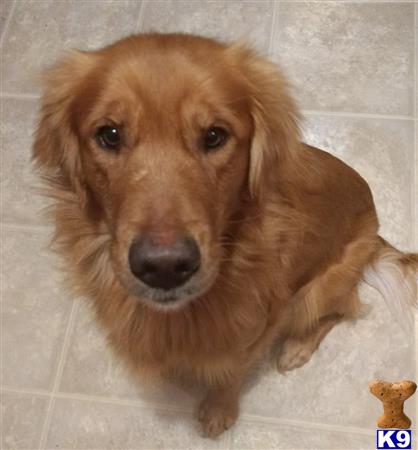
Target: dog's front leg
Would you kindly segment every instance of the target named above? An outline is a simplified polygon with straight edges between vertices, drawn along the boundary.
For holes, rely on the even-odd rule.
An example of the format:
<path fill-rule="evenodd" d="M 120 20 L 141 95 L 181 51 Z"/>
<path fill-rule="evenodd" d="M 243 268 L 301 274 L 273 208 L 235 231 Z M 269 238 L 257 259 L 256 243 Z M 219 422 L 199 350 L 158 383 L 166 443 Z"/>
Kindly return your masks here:
<path fill-rule="evenodd" d="M 227 383 L 215 386 L 209 388 L 207 395 L 200 405 L 199 410 L 199 419 L 202 423 L 204 432 L 208 437 L 215 438 L 231 427 L 235 422 L 238 416 L 239 410 L 239 398 L 242 381 L 241 377 L 237 377 Z"/>

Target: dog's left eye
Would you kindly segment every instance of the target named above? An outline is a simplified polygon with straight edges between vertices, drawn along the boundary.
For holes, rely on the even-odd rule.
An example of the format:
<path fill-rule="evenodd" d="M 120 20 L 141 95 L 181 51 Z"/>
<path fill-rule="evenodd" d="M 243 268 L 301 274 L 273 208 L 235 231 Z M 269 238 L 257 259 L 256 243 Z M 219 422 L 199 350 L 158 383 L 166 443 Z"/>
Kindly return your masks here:
<path fill-rule="evenodd" d="M 97 131 L 96 136 L 96 140 L 100 147 L 109 150 L 118 150 L 120 146 L 121 142 L 121 138 L 120 133 L 117 127 L 112 125 L 101 126 Z"/>
<path fill-rule="evenodd" d="M 209 151 L 217 148 L 223 145 L 227 140 L 229 136 L 227 131 L 220 127 L 210 127 L 205 133 L 203 137 L 203 146 L 206 151 Z"/>

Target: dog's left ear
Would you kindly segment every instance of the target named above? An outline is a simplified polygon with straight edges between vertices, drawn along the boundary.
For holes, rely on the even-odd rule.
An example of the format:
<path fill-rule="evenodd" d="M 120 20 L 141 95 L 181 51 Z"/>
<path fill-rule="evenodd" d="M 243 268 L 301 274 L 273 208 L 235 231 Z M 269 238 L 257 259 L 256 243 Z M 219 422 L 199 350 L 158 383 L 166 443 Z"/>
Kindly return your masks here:
<path fill-rule="evenodd" d="M 233 61 L 235 66 L 241 72 L 248 94 L 254 130 L 252 138 L 250 158 L 249 181 L 249 188 L 251 195 L 255 198 L 262 197 L 265 191 L 271 183 L 277 183 L 280 177 L 292 177 L 298 170 L 300 150 L 300 132 L 298 123 L 300 118 L 296 105 L 289 93 L 288 84 L 276 65 L 266 59 L 259 56 L 245 45 L 235 44 L 227 49 L 227 58 Z"/>
<path fill-rule="evenodd" d="M 76 193 L 82 204 L 85 199 L 85 190 L 83 186 L 82 174 L 78 140 L 74 127 L 74 122 L 72 114 L 72 107 L 76 99 L 80 96 L 83 82 L 95 63 L 95 58 L 93 53 L 77 51 L 72 51 L 68 56 L 47 71 L 44 77 L 44 90 L 41 101 L 40 115 L 33 146 L 33 157 L 37 165 L 41 170 L 44 176 L 56 182 L 66 190 Z"/>

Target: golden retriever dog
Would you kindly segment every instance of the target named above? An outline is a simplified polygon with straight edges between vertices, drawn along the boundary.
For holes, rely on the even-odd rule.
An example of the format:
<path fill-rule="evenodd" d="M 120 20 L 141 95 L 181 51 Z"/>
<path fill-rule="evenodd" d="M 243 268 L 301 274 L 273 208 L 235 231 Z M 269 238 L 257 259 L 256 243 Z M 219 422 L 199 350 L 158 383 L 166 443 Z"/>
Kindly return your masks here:
<path fill-rule="evenodd" d="M 76 292 L 90 299 L 116 353 L 126 360 L 134 371 L 151 377 L 166 376 L 189 378 L 207 386 L 207 395 L 198 410 L 205 434 L 214 438 L 237 421 L 240 389 L 250 369 L 282 342 L 281 352 L 276 352 L 274 358 L 280 372 L 304 365 L 331 328 L 340 321 L 357 318 L 361 307 L 357 291 L 362 279 L 381 291 L 395 307 L 415 305 L 418 255 L 399 252 L 378 235 L 378 222 L 372 195 L 366 182 L 352 169 L 330 154 L 302 143 L 298 126 L 299 115 L 284 80 L 276 66 L 242 44 L 227 45 L 201 37 L 177 34 L 147 34 L 128 37 L 98 51 L 74 51 L 47 72 L 33 154 L 55 200 L 53 213 L 56 229 L 55 242 L 66 263 Z"/>

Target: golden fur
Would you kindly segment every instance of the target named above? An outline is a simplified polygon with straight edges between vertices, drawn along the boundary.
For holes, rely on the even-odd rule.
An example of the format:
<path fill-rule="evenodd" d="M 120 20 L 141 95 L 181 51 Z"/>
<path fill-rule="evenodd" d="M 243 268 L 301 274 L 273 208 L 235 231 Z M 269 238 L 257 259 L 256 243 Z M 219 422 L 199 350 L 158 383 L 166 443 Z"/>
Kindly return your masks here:
<path fill-rule="evenodd" d="M 96 52 L 74 52 L 48 72 L 33 155 L 49 185 L 49 194 L 56 200 L 53 212 L 56 229 L 55 242 L 71 274 L 73 288 L 90 299 L 115 351 L 124 357 L 135 370 L 151 376 L 177 374 L 205 382 L 209 390 L 199 414 L 208 435 L 217 436 L 237 419 L 239 389 L 249 368 L 271 349 L 278 338 L 287 339 L 276 364 L 283 371 L 305 363 L 329 329 L 340 320 L 355 318 L 361 306 L 356 291 L 366 267 L 387 251 L 395 252 L 395 264 L 415 271 L 417 255 L 403 256 L 377 236 L 378 222 L 369 185 L 351 168 L 327 153 L 301 143 L 298 125 L 299 116 L 282 76 L 274 65 L 242 45 L 225 45 L 196 36 L 151 34 L 131 37 Z M 178 307 L 169 309 L 153 306 L 153 298 L 142 298 L 127 266 L 127 250 L 132 239 L 144 229 L 188 230 L 199 244 L 203 263 L 192 289 L 199 294 L 180 302 Z M 97 127 L 109 120 L 123 126 L 127 146 L 116 155 L 99 149 L 92 138 Z M 232 135 L 225 147 L 206 155 L 195 148 L 199 130 L 218 122 L 227 123 Z"/>

